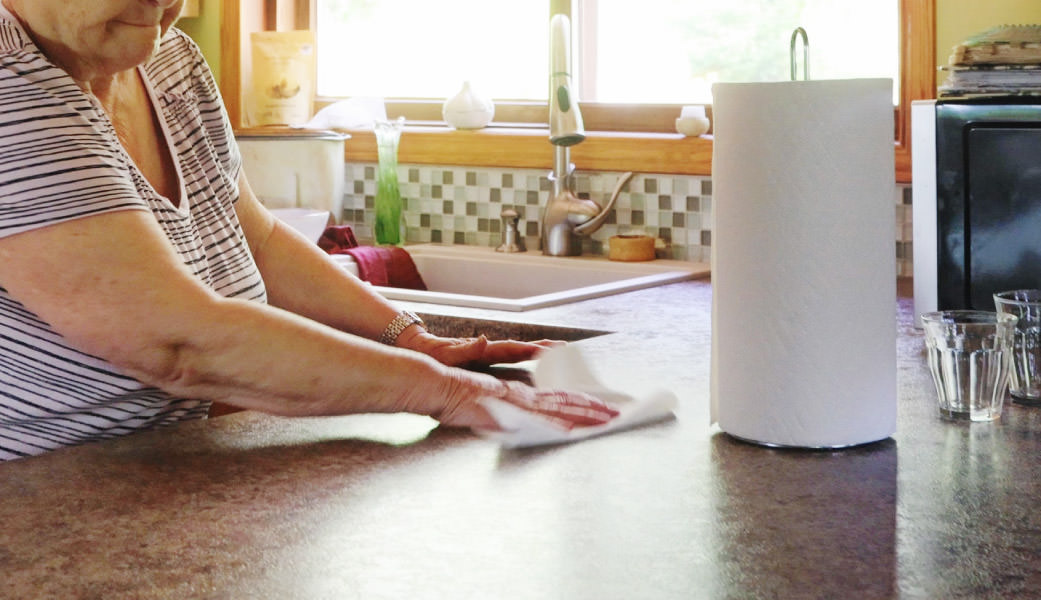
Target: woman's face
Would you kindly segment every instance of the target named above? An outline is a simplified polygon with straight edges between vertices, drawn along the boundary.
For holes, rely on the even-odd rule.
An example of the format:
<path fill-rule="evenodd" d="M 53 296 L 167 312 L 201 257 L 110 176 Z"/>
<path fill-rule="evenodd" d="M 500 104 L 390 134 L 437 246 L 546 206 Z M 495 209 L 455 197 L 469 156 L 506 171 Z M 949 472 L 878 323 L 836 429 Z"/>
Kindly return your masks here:
<path fill-rule="evenodd" d="M 53 62 L 64 68 L 76 79 L 85 80 L 108 76 L 144 63 L 155 52 L 161 38 L 178 18 L 184 0 L 3 0 L 5 4 L 27 26 L 37 43 Z"/>

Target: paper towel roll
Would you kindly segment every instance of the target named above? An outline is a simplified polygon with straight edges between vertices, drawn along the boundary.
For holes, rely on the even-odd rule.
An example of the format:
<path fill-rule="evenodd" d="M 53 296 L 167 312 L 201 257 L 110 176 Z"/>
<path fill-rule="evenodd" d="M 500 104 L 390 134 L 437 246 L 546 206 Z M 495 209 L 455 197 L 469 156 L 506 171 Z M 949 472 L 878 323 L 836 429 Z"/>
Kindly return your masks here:
<path fill-rule="evenodd" d="M 889 79 L 717 84 L 713 87 L 715 131 L 712 178 L 714 215 L 712 263 L 713 305 L 711 400 L 713 421 L 730 435 L 763 444 L 802 447 L 843 447 L 888 438 L 896 429 L 895 261 L 894 180 L 892 84 Z"/>

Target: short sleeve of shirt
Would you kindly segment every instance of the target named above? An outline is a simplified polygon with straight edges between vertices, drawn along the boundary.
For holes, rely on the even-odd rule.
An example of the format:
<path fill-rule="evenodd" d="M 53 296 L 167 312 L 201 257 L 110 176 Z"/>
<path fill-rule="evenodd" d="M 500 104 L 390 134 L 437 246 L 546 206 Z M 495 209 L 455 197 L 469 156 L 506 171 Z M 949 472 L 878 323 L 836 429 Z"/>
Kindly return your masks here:
<path fill-rule="evenodd" d="M 0 19 L 0 175 L 0 238 L 43 226 L 112 210 L 147 209 L 130 176 L 126 156 L 109 142 L 114 133 L 107 119 L 100 118 L 100 107 L 78 88 L 70 77 L 44 59 L 16 25 Z"/>

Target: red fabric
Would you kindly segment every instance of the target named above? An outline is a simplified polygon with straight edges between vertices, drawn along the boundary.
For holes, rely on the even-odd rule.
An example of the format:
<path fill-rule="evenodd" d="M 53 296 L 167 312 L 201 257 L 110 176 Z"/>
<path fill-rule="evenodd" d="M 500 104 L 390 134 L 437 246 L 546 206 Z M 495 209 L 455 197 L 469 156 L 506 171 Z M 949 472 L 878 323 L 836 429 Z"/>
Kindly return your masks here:
<path fill-rule="evenodd" d="M 380 249 L 386 252 L 386 268 L 389 281 L 391 286 L 395 287 L 422 290 L 426 290 L 427 286 L 420 275 L 414 262 L 409 254 L 404 249 L 397 247 L 384 247 Z"/>
<path fill-rule="evenodd" d="M 353 257 L 358 266 L 359 276 L 362 280 L 370 282 L 374 285 L 425 290 L 427 289 L 410 255 L 401 248 L 390 246 L 359 246 L 351 227 L 346 225 L 326 227 L 318 242 L 319 247 L 330 254 L 346 254 Z"/>
<path fill-rule="evenodd" d="M 340 253 L 351 255 L 358 265 L 360 278 L 375 285 L 423 290 L 427 289 L 410 255 L 402 248 L 391 246 L 361 246 L 347 249 Z"/>
<path fill-rule="evenodd" d="M 326 228 L 322 235 L 318 241 L 318 246 L 323 250 L 330 254 L 340 254 L 345 250 L 359 246 L 352 229 L 350 225 L 334 225 Z"/>
<path fill-rule="evenodd" d="M 359 277 L 363 280 L 379 286 L 387 286 L 389 282 L 387 268 L 383 254 L 378 247 L 368 246 L 360 246 L 358 247 L 346 249 L 342 253 L 347 254 L 354 258 L 358 266 Z"/>

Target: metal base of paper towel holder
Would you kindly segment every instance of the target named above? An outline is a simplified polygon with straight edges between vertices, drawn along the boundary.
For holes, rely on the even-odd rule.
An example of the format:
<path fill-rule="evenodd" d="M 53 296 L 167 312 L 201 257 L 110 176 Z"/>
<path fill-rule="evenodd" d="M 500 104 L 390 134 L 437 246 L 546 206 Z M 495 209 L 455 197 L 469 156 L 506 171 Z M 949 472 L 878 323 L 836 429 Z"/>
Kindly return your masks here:
<path fill-rule="evenodd" d="M 892 436 L 888 436 L 875 440 L 848 444 L 829 446 L 824 445 L 818 446 L 792 445 L 761 441 L 747 438 L 724 431 L 722 431 L 723 434 L 740 442 L 748 444 L 772 449 L 785 450 L 803 450 L 812 452 L 841 450 L 857 448 L 892 440 Z"/>

